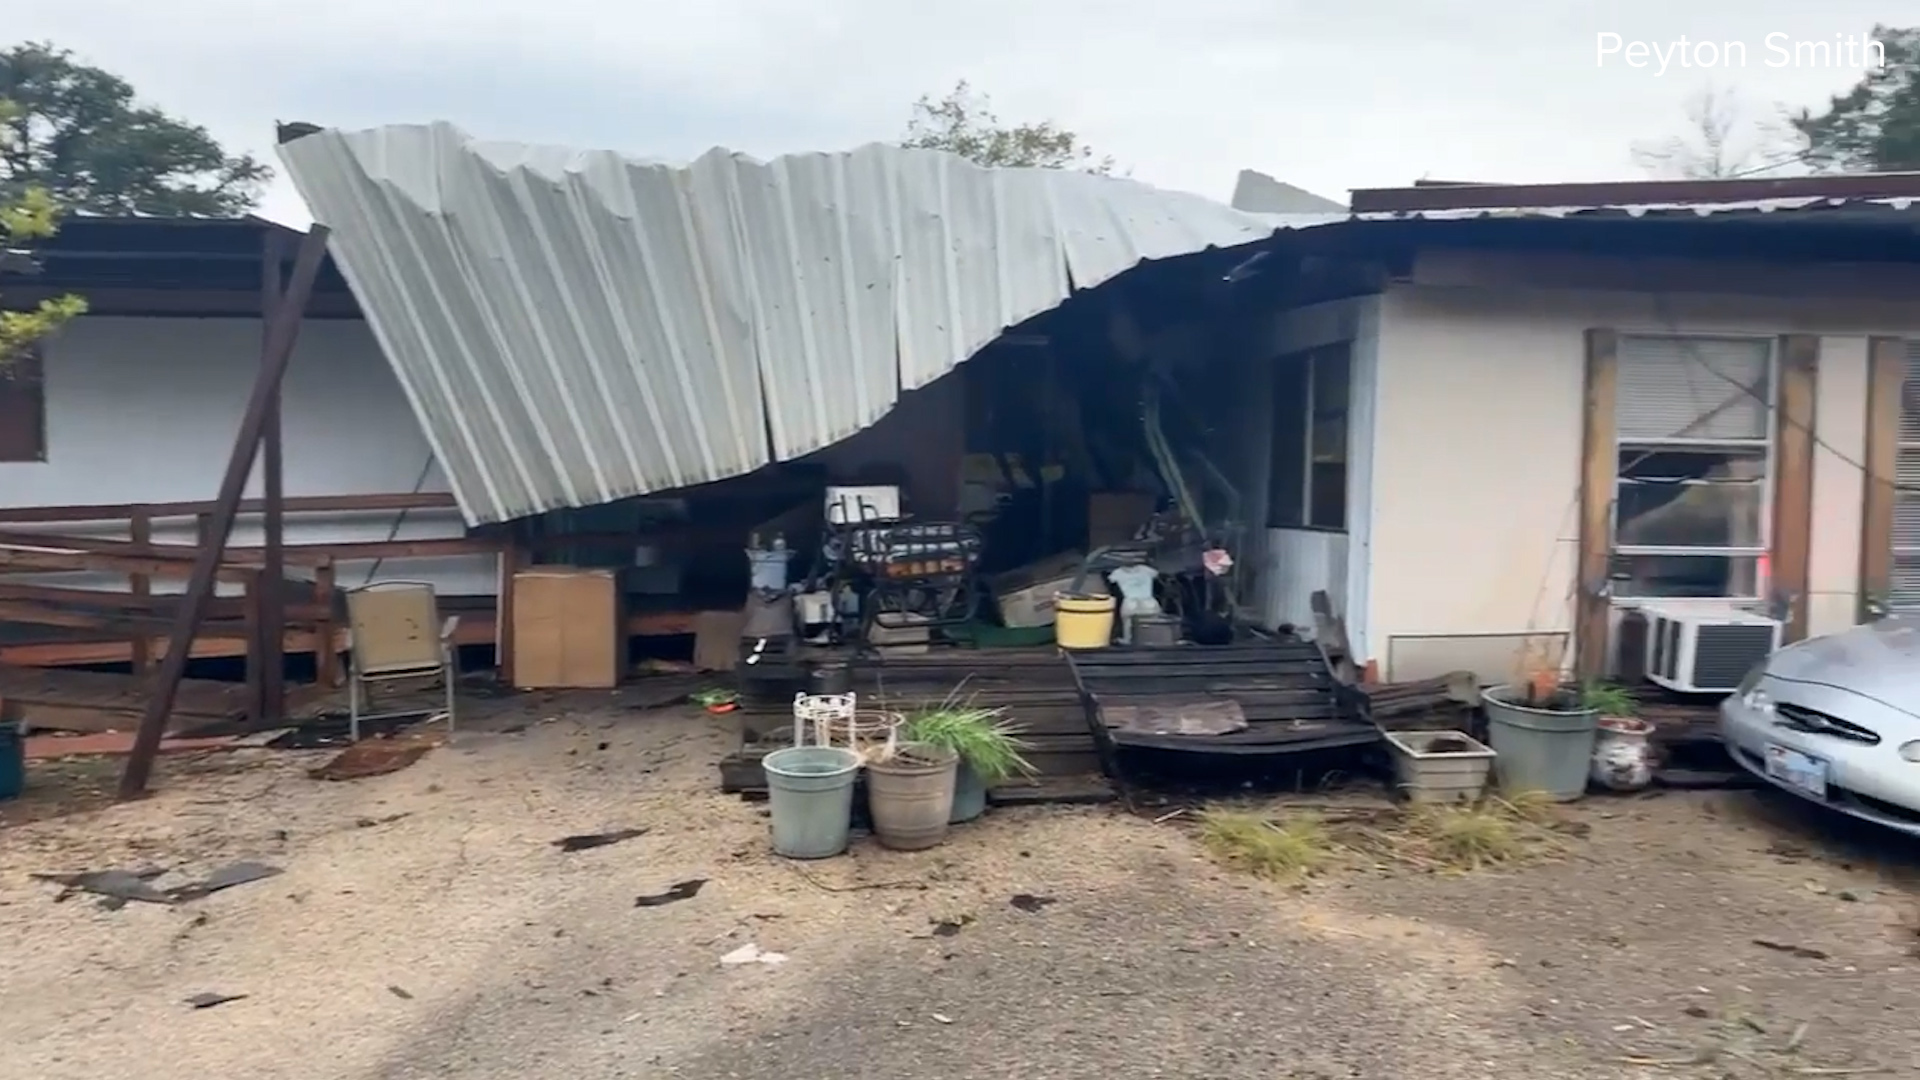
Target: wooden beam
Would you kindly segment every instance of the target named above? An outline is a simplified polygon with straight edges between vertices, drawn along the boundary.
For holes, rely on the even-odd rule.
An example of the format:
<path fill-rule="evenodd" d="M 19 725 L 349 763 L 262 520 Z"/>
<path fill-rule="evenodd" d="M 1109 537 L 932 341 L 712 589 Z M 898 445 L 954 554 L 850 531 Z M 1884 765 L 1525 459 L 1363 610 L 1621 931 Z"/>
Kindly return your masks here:
<path fill-rule="evenodd" d="M 1820 339 L 1816 334 L 1788 334 L 1780 337 L 1775 426 L 1775 488 L 1773 506 L 1770 593 L 1786 614 L 1783 641 L 1803 640 L 1808 630 L 1816 402 Z"/>
<path fill-rule="evenodd" d="M 1894 517 L 1897 503 L 1898 449 L 1906 368 L 1906 342 L 1899 338 L 1876 337 L 1869 340 L 1869 366 L 1864 464 L 1865 471 L 1860 556 L 1860 589 L 1855 617 L 1862 623 L 1873 619 L 1875 607 L 1886 603 L 1891 593 L 1893 572 Z"/>
<path fill-rule="evenodd" d="M 122 799 L 136 798 L 145 792 L 201 617 L 213 594 L 222 554 L 236 518 L 260 443 L 266 413 L 279 388 L 297 339 L 301 319 L 325 254 L 328 229 L 315 224 L 303 238 L 284 301 L 276 306 L 255 385 L 233 446 L 211 520 L 209 541 L 199 552 L 159 670 L 117 792 Z"/>
<path fill-rule="evenodd" d="M 214 504 L 204 501 L 123 504 L 98 504 L 0 509 L 0 523 L 65 523 L 122 521 L 140 515 L 156 519 L 192 517 L 211 512 Z M 417 493 L 377 493 L 357 495 L 295 496 L 283 500 L 286 513 L 335 513 L 378 512 L 415 509 L 458 509 L 452 494 L 421 492 Z M 246 514 L 264 512 L 265 499 L 244 499 L 239 512 Z"/>
<path fill-rule="evenodd" d="M 1610 588 L 1613 512 L 1617 483 L 1616 403 L 1618 360 L 1618 335 L 1609 329 L 1589 329 L 1585 336 L 1586 359 L 1584 380 L 1582 461 L 1579 496 L 1580 505 L 1574 622 L 1575 674 L 1583 680 L 1604 678 L 1607 669 L 1611 600 Z"/>
<path fill-rule="evenodd" d="M 0 546 L 0 572 L 63 572 L 144 573 L 155 579 L 190 579 L 192 564 L 175 559 L 139 557 L 95 552 L 64 550 L 56 546 L 30 549 Z M 215 568 L 218 581 L 246 582 L 259 571 L 251 567 L 227 565 Z"/>

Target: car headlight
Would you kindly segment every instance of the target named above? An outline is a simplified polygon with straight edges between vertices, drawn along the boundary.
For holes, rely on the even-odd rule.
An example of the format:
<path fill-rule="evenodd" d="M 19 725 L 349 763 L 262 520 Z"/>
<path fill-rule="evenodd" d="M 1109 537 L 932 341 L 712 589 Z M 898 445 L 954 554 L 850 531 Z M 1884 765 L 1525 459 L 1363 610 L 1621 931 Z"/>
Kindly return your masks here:
<path fill-rule="evenodd" d="M 1898 749 L 1899 754 L 1906 762 L 1920 764 L 1920 739 L 1903 743 Z"/>

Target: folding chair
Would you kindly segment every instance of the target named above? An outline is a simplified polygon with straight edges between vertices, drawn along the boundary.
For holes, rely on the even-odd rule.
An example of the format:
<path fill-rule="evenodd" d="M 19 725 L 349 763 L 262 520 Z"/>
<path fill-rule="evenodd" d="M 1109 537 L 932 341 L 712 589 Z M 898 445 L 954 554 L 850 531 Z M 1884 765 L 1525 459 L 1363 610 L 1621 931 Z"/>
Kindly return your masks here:
<path fill-rule="evenodd" d="M 414 710 L 377 714 L 362 714 L 371 701 L 372 683 L 439 676 L 445 684 L 445 708 L 450 735 L 455 725 L 457 659 L 452 640 L 459 616 L 441 618 L 432 584 L 414 581 L 375 582 L 349 591 L 346 598 L 349 630 L 350 737 L 357 743 L 361 721 L 410 715 Z"/>

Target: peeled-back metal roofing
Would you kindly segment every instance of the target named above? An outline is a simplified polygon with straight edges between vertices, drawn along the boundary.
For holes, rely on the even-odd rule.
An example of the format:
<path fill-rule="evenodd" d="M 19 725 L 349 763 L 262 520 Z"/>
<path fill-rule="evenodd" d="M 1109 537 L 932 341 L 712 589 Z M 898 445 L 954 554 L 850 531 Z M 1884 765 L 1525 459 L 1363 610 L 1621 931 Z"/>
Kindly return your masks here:
<path fill-rule="evenodd" d="M 875 422 L 906 391 L 936 380 L 1009 327 L 1143 261 L 1262 240 L 1283 221 L 1125 180 L 1057 170 L 980 168 L 951 155 L 886 146 L 758 160 L 716 149 L 686 167 L 585 152 L 478 141 L 445 123 L 306 135 L 279 147 L 289 173 L 317 220 L 334 230 L 332 248 L 448 476 L 465 517 L 474 525 L 703 483 L 811 452 Z"/>

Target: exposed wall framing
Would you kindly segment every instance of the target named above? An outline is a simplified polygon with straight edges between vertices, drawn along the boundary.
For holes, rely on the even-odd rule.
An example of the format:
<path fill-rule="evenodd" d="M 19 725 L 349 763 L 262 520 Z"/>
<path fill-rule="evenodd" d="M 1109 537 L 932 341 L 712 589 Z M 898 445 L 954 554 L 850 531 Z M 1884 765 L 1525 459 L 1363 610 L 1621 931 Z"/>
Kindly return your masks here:
<path fill-rule="evenodd" d="M 1617 481 L 1616 408 L 1619 337 L 1610 329 L 1589 329 L 1585 335 L 1584 411 L 1575 607 L 1574 666 L 1576 675 L 1583 680 L 1602 678 L 1607 670 L 1611 602 L 1609 586 L 1611 565 L 1612 513 Z"/>
<path fill-rule="evenodd" d="M 1820 341 L 1817 335 L 1791 334 L 1781 337 L 1778 354 L 1775 426 L 1773 519 L 1771 531 L 1771 595 L 1785 603 L 1784 641 L 1798 641 L 1808 633 L 1816 400 Z"/>
<path fill-rule="evenodd" d="M 1864 499 L 1860 551 L 1860 589 L 1857 618 L 1864 622 L 1873 617 L 1873 606 L 1886 602 L 1892 593 L 1893 578 L 1894 514 L 1898 494 L 1896 486 L 1903 389 L 1906 369 L 1906 343 L 1899 338 L 1875 337 L 1869 341 Z"/>

